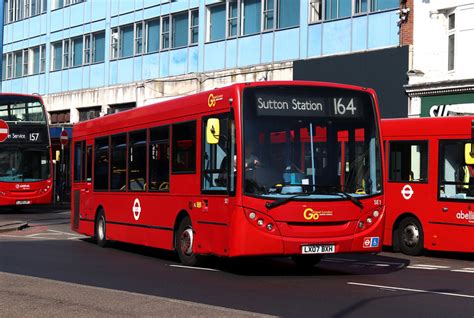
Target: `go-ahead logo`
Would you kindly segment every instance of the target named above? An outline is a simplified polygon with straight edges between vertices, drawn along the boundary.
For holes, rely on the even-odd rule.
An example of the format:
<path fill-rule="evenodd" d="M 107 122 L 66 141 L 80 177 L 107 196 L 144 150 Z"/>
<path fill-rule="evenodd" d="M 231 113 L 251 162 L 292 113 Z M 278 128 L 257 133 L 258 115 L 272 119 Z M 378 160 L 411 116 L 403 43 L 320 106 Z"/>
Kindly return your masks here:
<path fill-rule="evenodd" d="M 474 212 L 472 211 L 468 211 L 470 212 L 465 213 L 462 211 L 461 211 L 456 214 L 456 218 L 460 220 L 466 220 L 470 223 L 474 223 Z"/>
<path fill-rule="evenodd" d="M 334 212 L 330 211 L 315 211 L 311 208 L 308 208 L 304 210 L 303 215 L 306 220 L 311 221 L 311 220 L 315 221 L 319 219 L 321 215 L 322 216 L 332 216 Z"/>
<path fill-rule="evenodd" d="M 223 99 L 223 95 L 218 95 L 210 94 L 208 97 L 208 107 L 215 107 L 218 101 L 222 100 Z"/>

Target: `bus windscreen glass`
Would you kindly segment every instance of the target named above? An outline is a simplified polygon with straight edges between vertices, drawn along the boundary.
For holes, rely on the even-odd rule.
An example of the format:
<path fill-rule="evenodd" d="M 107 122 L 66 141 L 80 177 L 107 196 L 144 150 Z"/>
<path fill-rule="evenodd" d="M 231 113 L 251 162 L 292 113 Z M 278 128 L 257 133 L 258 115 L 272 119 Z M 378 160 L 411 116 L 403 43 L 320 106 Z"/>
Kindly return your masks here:
<path fill-rule="evenodd" d="M 249 195 L 281 198 L 300 194 L 317 199 L 335 199 L 343 194 L 358 197 L 380 194 L 382 190 L 380 144 L 377 119 L 372 98 L 369 94 L 361 91 L 323 87 L 291 86 L 245 88 L 243 101 L 244 133 L 243 159 L 244 182 L 244 192 Z"/>
<path fill-rule="evenodd" d="M 24 148 L 18 148 L 13 148 L 0 149 L 0 182 L 32 182 L 41 181 L 50 178 L 50 172 L 49 149 L 46 147 L 30 148 L 32 147 Z"/>
<path fill-rule="evenodd" d="M 24 96 L 9 95 L 5 96 L 0 96 L 0 119 L 9 122 L 28 122 L 45 123 L 46 125 L 46 120 L 41 101 L 39 98 L 28 96 Z"/>

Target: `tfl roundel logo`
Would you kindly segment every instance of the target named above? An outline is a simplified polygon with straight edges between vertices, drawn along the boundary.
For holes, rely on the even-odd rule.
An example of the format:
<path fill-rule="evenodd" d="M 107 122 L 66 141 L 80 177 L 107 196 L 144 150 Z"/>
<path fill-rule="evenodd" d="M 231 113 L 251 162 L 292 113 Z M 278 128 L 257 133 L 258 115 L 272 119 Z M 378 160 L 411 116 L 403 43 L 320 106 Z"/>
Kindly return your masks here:
<path fill-rule="evenodd" d="M 134 218 L 137 222 L 140 217 L 141 211 L 141 209 L 140 202 L 138 198 L 136 198 L 133 204 L 132 210 Z"/>

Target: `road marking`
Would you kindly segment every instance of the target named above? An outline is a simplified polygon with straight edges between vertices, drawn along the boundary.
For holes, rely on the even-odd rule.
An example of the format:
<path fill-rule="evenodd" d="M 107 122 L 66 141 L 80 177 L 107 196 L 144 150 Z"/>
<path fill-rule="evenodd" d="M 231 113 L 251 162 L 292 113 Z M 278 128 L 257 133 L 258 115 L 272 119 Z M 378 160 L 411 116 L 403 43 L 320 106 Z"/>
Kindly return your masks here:
<path fill-rule="evenodd" d="M 451 267 L 447 266 L 430 265 L 424 264 L 415 264 L 417 265 L 413 265 L 407 266 L 407 268 L 414 269 L 434 270 L 450 269 L 449 268 Z"/>
<path fill-rule="evenodd" d="M 215 269 L 208 268 L 196 267 L 187 266 L 179 265 L 168 265 L 171 267 L 183 268 L 188 269 L 199 270 L 210 271 L 214 271 L 219 272 L 219 270 Z"/>
<path fill-rule="evenodd" d="M 470 268 L 462 268 L 464 269 L 450 270 L 453 272 L 471 273 L 474 274 L 474 269 Z"/>
<path fill-rule="evenodd" d="M 377 285 L 352 282 L 349 282 L 346 284 L 351 285 L 378 288 L 391 290 L 402 291 L 406 291 L 419 293 L 432 294 L 447 296 L 450 296 L 466 298 L 473 298 L 474 300 L 474 295 L 461 294 L 453 293 L 441 292 L 426 290 L 414 289 L 389 286 Z"/>

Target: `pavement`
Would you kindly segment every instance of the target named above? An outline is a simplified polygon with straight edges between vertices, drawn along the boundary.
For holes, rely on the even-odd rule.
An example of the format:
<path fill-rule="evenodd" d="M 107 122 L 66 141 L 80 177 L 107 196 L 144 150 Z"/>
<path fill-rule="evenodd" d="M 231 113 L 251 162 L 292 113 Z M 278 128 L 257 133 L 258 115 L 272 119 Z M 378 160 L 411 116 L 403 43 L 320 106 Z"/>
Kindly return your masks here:
<path fill-rule="evenodd" d="M 29 207 L 22 213 L 29 213 L 34 212 L 32 213 L 38 214 L 50 212 L 56 212 L 69 209 L 70 205 L 68 203 L 64 204 L 58 203 L 60 204 L 46 205 L 38 205 Z M 28 222 L 24 220 L 16 220 L 9 218 L 5 220 L 0 220 L 0 233 L 5 232 L 17 231 L 25 229 L 29 226 Z M 10 214 L 13 215 L 15 214 Z"/>
<path fill-rule="evenodd" d="M 7 232 L 21 230 L 27 227 L 28 227 L 28 223 L 21 221 L 13 221 L 9 220 L 11 221 L 0 221 L 0 233 L 3 232 Z"/>

